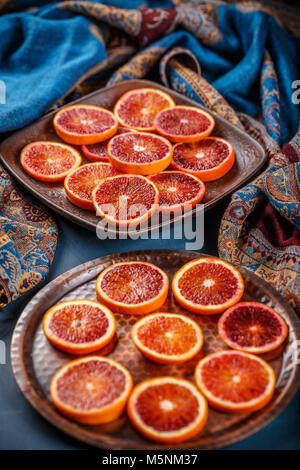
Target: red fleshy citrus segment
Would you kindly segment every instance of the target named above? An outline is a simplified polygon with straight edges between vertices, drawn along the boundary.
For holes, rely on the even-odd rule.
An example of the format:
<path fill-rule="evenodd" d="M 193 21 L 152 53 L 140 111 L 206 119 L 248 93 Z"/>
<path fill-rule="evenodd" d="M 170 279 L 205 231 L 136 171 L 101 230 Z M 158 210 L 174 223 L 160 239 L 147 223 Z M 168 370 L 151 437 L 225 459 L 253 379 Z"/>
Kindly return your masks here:
<path fill-rule="evenodd" d="M 80 366 L 74 366 L 73 369 L 66 373 L 63 378 L 59 379 L 57 385 L 57 390 L 58 398 L 62 401 L 68 401 L 71 406 L 78 409 L 92 409 L 106 406 L 115 400 L 123 391 L 125 387 L 125 375 L 118 369 L 113 369 L 106 362 L 94 361 L 83 362 Z M 85 386 L 89 383 L 100 392 L 101 386 L 104 381 L 110 384 L 109 389 L 109 393 L 95 393 L 92 388 Z M 89 401 L 86 401 L 84 395 L 88 389 Z"/>
<path fill-rule="evenodd" d="M 94 206 L 92 200 L 92 192 L 96 185 L 103 179 L 112 176 L 117 175 L 119 172 L 108 163 L 100 162 L 96 162 L 94 163 L 86 164 L 69 173 L 64 182 L 64 186 L 67 196 L 72 203 L 84 209 L 94 210 Z"/>
<path fill-rule="evenodd" d="M 174 148 L 173 159 L 171 165 L 174 169 L 192 174 L 198 177 L 204 181 L 210 181 L 218 179 L 225 175 L 232 167 L 235 161 L 233 148 L 230 143 L 222 139 L 215 137 L 208 137 L 194 143 L 180 143 L 175 145 Z"/>
<path fill-rule="evenodd" d="M 171 108 L 160 112 L 156 117 L 154 122 L 156 130 L 165 137 L 174 142 L 195 142 L 209 135 L 213 130 L 215 123 L 213 117 L 206 112 L 194 107 L 188 106 L 176 106 L 175 108 Z"/>
<path fill-rule="evenodd" d="M 264 361 L 256 356 L 246 353 L 238 351 L 222 351 L 207 356 L 198 363 L 195 372 L 195 380 L 200 390 L 206 397 L 211 406 L 224 411 L 235 412 L 248 412 L 258 410 L 267 404 L 272 397 L 275 387 L 275 375 L 273 369 Z"/>
<path fill-rule="evenodd" d="M 221 312 L 238 302 L 242 296 L 244 291 L 244 283 L 242 277 L 236 268 L 222 260 L 211 257 L 209 258 L 202 258 L 188 263 L 181 268 L 175 275 L 173 279 L 172 286 L 173 293 L 177 301 L 185 308 L 196 313 L 209 314 L 216 314 Z"/>
<path fill-rule="evenodd" d="M 53 123 L 57 134 L 65 141 L 72 144 L 77 145 L 91 144 L 103 141 L 114 135 L 117 131 L 118 124 L 116 119 L 111 112 L 101 107 L 90 105 L 85 105 L 73 105 L 65 107 L 56 113 Z"/>
<path fill-rule="evenodd" d="M 24 147 L 20 156 L 20 161 L 25 171 L 38 180 L 46 182 L 51 182 L 62 181 L 69 172 L 78 167 L 81 163 L 81 156 L 75 149 L 67 145 L 55 142 L 40 141 L 38 142 L 33 142 Z"/>
<path fill-rule="evenodd" d="M 113 315 L 108 308 L 96 302 L 88 300 L 73 300 L 60 303 L 49 309 L 46 313 L 43 320 L 43 328 L 46 336 L 52 344 L 60 349 L 73 354 L 86 354 L 104 347 L 113 338 L 115 331 L 115 321 Z"/>
<path fill-rule="evenodd" d="M 143 176 L 139 175 L 121 175 L 107 178 L 99 183 L 93 191 L 92 196 L 93 203 L 95 208 L 99 214 L 110 222 L 120 225 L 138 224 L 149 218 L 158 206 L 159 194 L 157 189 L 153 183 Z"/>
<path fill-rule="evenodd" d="M 207 404 L 204 398 L 191 383 L 185 380 L 172 377 L 158 377 L 160 378 L 146 380 L 138 385 L 133 391 L 128 403 L 128 415 L 133 425 L 145 436 L 155 441 L 169 443 L 182 442 L 196 435 L 205 426 L 207 419 Z"/>
<path fill-rule="evenodd" d="M 128 371 L 122 366 L 116 362 L 107 358 L 95 356 L 83 358 L 71 362 L 58 371 L 52 380 L 50 388 L 50 393 L 54 404 L 62 413 L 75 420 L 87 424 L 98 424 L 112 421 L 120 416 L 124 410 L 130 392 L 132 387 L 132 380 Z"/>
<path fill-rule="evenodd" d="M 203 342 L 203 336 L 200 327 L 191 319 L 183 315 L 168 313 L 156 313 L 147 316 L 138 321 L 133 327 L 131 333 L 132 338 L 136 346 L 145 356 L 154 361 L 160 363 L 175 363 L 184 362 L 195 356 L 201 349 Z"/>
<path fill-rule="evenodd" d="M 109 141 L 110 140 L 105 140 L 105 141 L 93 144 L 88 145 L 84 145 L 80 148 L 88 160 L 93 161 L 109 162 L 107 148 Z M 134 132 L 136 131 L 120 126 L 119 125 L 116 135 L 118 135 L 129 132 Z"/>
<path fill-rule="evenodd" d="M 161 273 L 157 268 L 144 263 L 140 263 L 132 263 L 117 265 L 110 269 L 103 278 L 101 284 L 101 288 L 108 296 L 113 298 L 118 302 L 130 304 L 137 304 L 146 301 L 156 295 L 160 292 L 163 280 L 163 277 Z"/>
<path fill-rule="evenodd" d="M 165 139 L 154 134 L 137 132 L 133 132 L 113 137 L 108 144 L 108 153 L 110 162 L 121 171 L 128 173 L 148 175 L 164 170 L 171 162 L 173 151 L 172 145 Z"/>
<path fill-rule="evenodd" d="M 218 326 L 219 334 L 227 345 L 235 349 L 257 354 L 262 354 L 277 349 L 283 343 L 287 336 L 288 332 L 287 326 L 283 318 L 275 311 L 266 305 L 256 302 L 240 302 L 226 311 L 219 320 Z"/>
<path fill-rule="evenodd" d="M 164 109 L 175 106 L 173 99 L 167 94 L 159 90 L 151 89 L 135 89 L 137 90 L 130 91 L 124 94 L 115 105 L 114 112 L 118 120 L 123 126 L 142 131 L 154 131 L 154 119 L 158 112 Z"/>
<path fill-rule="evenodd" d="M 82 151 L 88 160 L 98 162 L 96 161 L 103 162 L 108 162 L 107 146 L 109 141 L 107 140 L 105 141 L 88 145 L 84 145 L 81 147 Z"/>
<path fill-rule="evenodd" d="M 160 307 L 164 302 L 168 293 L 168 279 L 165 273 L 157 267 L 149 263 L 143 262 L 125 262 L 113 265 L 102 272 L 98 277 L 96 289 L 98 298 L 104 303 L 109 306 L 115 311 L 119 311 L 122 313 L 148 313 Z"/>
<path fill-rule="evenodd" d="M 179 171 L 165 171 L 149 177 L 150 180 L 155 184 L 159 191 L 159 207 L 162 212 L 175 212 L 183 209 L 189 205 L 189 206 L 193 207 L 201 201 L 205 192 L 205 187 L 202 181 L 195 177 Z"/>

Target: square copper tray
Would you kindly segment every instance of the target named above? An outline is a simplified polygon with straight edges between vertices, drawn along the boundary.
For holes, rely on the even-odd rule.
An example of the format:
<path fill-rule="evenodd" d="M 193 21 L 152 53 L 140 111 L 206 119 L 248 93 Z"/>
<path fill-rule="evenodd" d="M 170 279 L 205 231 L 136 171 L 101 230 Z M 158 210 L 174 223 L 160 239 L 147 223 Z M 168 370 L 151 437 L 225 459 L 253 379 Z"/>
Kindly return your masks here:
<path fill-rule="evenodd" d="M 93 212 L 81 209 L 75 206 L 67 199 L 62 183 L 57 184 L 40 182 L 34 179 L 25 172 L 21 166 L 19 160 L 20 151 L 24 146 L 33 141 L 40 140 L 61 141 L 55 132 L 52 123 L 55 112 L 51 112 L 32 124 L 15 133 L 2 142 L 0 146 L 0 157 L 3 164 L 18 181 L 22 185 L 42 202 L 56 212 L 84 227 L 95 230 L 100 218 Z M 227 196 L 241 186 L 261 169 L 266 159 L 264 150 L 253 138 L 215 113 L 211 112 L 214 117 L 216 123 L 213 135 L 225 138 L 233 145 L 236 156 L 236 162 L 228 174 L 216 181 L 207 183 L 205 196 L 203 200 L 205 210 L 210 209 Z M 97 105 L 111 109 L 119 97 L 126 92 L 133 89 L 148 87 L 160 89 L 170 94 L 178 105 L 192 105 L 207 110 L 207 109 L 194 101 L 162 86 L 154 82 L 143 80 L 131 80 L 107 88 L 103 88 L 68 104 L 81 103 Z M 160 221 L 156 227 L 152 227 L 152 230 L 161 228 L 165 225 Z M 83 163 L 87 162 L 83 155 Z M 201 209 L 197 208 L 193 212 Z"/>

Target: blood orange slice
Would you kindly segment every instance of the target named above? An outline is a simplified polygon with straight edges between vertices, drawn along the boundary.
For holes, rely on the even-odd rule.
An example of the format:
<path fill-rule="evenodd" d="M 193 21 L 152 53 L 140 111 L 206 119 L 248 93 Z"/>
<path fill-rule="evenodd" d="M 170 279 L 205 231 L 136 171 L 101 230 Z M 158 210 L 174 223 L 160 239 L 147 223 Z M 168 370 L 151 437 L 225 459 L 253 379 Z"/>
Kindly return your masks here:
<path fill-rule="evenodd" d="M 192 175 L 178 171 L 165 171 L 149 177 L 149 178 L 156 186 L 159 192 L 159 208 L 161 212 L 170 212 L 174 213 L 182 211 L 186 207 L 190 206 L 191 209 L 202 200 L 205 192 L 205 187 L 204 183 Z"/>
<path fill-rule="evenodd" d="M 118 124 L 116 119 L 111 112 L 98 106 L 78 104 L 65 107 L 56 113 L 53 123 L 57 134 L 62 140 L 75 145 L 91 144 L 103 141 L 111 137 L 117 132 Z"/>
<path fill-rule="evenodd" d="M 37 141 L 26 145 L 21 152 L 20 157 L 21 165 L 28 174 L 38 180 L 46 182 L 56 182 L 64 180 L 67 174 L 81 164 L 81 157 L 78 151 L 67 145 L 55 142 L 41 141 Z"/>
<path fill-rule="evenodd" d="M 241 275 L 238 270 L 228 263 L 220 259 L 212 257 L 203 257 L 190 262 L 186 264 L 174 275 L 172 283 L 172 291 L 177 302 L 185 308 L 195 313 L 204 314 L 217 314 L 222 312 L 239 301 L 243 294 L 244 290 L 244 283 Z"/>
<path fill-rule="evenodd" d="M 148 358 L 158 363 L 165 364 L 180 363 L 188 361 L 196 355 L 200 350 L 203 344 L 203 335 L 199 325 L 187 316 L 170 313 L 156 313 L 147 316 L 138 321 L 132 328 L 131 333 L 133 341 L 138 349 Z"/>
<path fill-rule="evenodd" d="M 214 128 L 215 122 L 212 116 L 206 112 L 199 109 L 199 108 L 188 106 L 176 106 L 175 108 L 167 109 L 160 112 L 156 117 L 154 122 L 155 128 L 159 133 L 168 139 L 173 142 L 196 142 L 209 135 Z"/>
<path fill-rule="evenodd" d="M 235 161 L 235 157 L 233 148 L 230 143 L 223 139 L 215 137 L 207 137 L 198 142 L 192 143 L 180 143 L 175 145 L 174 148 L 173 159 L 171 165 L 172 168 L 192 174 L 204 181 L 212 181 L 220 178 L 230 171 Z"/>
<path fill-rule="evenodd" d="M 88 160 L 93 161 L 98 161 L 109 162 L 107 150 L 107 147 L 109 140 L 105 140 L 105 141 L 93 144 L 88 145 L 84 145 L 80 148 Z M 130 129 L 119 126 L 117 131 L 117 135 L 129 132 L 134 132 L 136 131 Z"/>
<path fill-rule="evenodd" d="M 239 413 L 252 412 L 262 408 L 271 400 L 275 389 L 275 375 L 273 369 L 262 359 L 254 355 L 238 351 L 221 351 L 207 356 L 199 362 L 195 370 L 195 377 L 196 383 L 200 390 L 206 397 L 210 405 L 218 410 Z"/>
<path fill-rule="evenodd" d="M 87 354 L 102 348 L 114 337 L 116 327 L 114 316 L 108 308 L 94 301 L 86 300 L 72 300 L 63 302 L 54 306 L 47 311 L 43 319 L 43 329 L 46 336 L 53 345 L 62 350 L 72 354 Z"/>
<path fill-rule="evenodd" d="M 147 133 L 133 132 L 113 137 L 110 141 L 107 149 L 110 162 L 113 166 L 121 171 L 126 173 L 148 175 L 156 173 L 163 170 L 168 167 L 172 159 L 173 151 L 172 145 L 165 139 L 154 134 Z"/>
<path fill-rule="evenodd" d="M 222 315 L 218 323 L 218 330 L 221 337 L 226 344 L 231 348 L 255 354 L 263 354 L 275 350 L 283 343 L 287 336 L 288 332 L 288 328 L 283 318 L 274 310 L 270 307 L 261 303 L 255 302 L 240 302 L 229 309 Z"/>
<path fill-rule="evenodd" d="M 92 200 L 95 208 L 98 214 L 113 224 L 122 226 L 135 224 L 135 226 L 148 219 L 157 208 L 159 199 L 159 194 L 155 185 L 142 175 L 120 175 L 119 176 L 109 177 L 99 183 L 92 192 Z"/>
<path fill-rule="evenodd" d="M 92 192 L 96 185 L 103 179 L 110 176 L 117 175 L 119 172 L 108 163 L 100 162 L 91 163 L 83 165 L 69 173 L 64 181 L 64 186 L 68 199 L 77 206 L 89 210 L 94 210 L 94 206 L 92 200 Z"/>
<path fill-rule="evenodd" d="M 208 409 L 206 400 L 199 392 L 194 385 L 186 380 L 172 377 L 159 377 L 146 380 L 135 387 L 129 399 L 127 408 L 128 416 L 134 427 L 146 437 L 157 442 L 168 443 L 179 443 L 187 440 L 193 437 L 201 431 L 207 422 Z"/>
<path fill-rule="evenodd" d="M 88 160 L 95 162 L 109 162 L 108 157 L 107 151 L 107 147 L 109 140 L 106 140 L 101 142 L 93 144 L 85 145 L 81 146 L 81 149 L 84 154 Z"/>
<path fill-rule="evenodd" d="M 146 88 L 144 89 L 138 89 L 127 92 L 119 99 L 115 106 L 114 113 L 118 120 L 122 126 L 135 129 L 139 131 L 154 131 L 154 118 L 162 110 L 175 106 L 175 103 L 169 95 L 159 90 Z"/>
<path fill-rule="evenodd" d="M 146 314 L 158 309 L 164 304 L 168 294 L 169 283 L 167 275 L 160 269 L 156 266 L 147 262 L 131 261 L 133 262 L 121 262 L 110 266 L 100 273 L 97 280 L 96 289 L 98 299 L 114 311 L 127 314 Z"/>
<path fill-rule="evenodd" d="M 132 388 L 132 379 L 130 374 L 127 369 L 114 360 L 98 356 L 90 356 L 72 361 L 63 367 L 56 373 L 51 382 L 50 389 L 50 394 L 53 402 L 60 412 L 72 419 L 81 423 L 93 425 L 110 422 L 120 417 L 124 410 L 130 393 Z"/>

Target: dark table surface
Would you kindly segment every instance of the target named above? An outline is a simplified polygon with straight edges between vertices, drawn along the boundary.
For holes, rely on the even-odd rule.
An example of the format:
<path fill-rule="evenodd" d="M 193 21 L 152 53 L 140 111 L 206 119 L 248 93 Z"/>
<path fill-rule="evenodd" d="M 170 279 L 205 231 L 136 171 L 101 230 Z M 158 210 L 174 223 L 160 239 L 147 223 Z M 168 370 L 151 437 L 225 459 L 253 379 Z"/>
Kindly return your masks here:
<path fill-rule="evenodd" d="M 10 364 L 10 342 L 14 326 L 24 307 L 41 286 L 9 305 L 0 315 L 0 338 L 6 343 L 6 364 L 0 365 L 0 449 L 14 450 L 19 449 L 42 449 L 46 450 L 71 449 L 86 449 L 90 447 L 64 434 L 48 423 L 34 410 L 21 393 L 15 381 Z M 92 259 L 112 253 L 145 249 L 165 248 L 170 249 L 185 249 L 186 240 L 108 240 L 102 241 L 97 238 L 95 233 L 83 229 L 60 217 L 56 217 L 59 227 L 59 241 L 55 257 L 48 276 L 47 282 L 53 279 L 63 272 L 77 265 Z M 258 433 L 230 447 L 230 449 L 300 449 L 300 389 L 292 401 L 280 416 Z M 204 246 L 201 252 L 217 256 L 217 239 L 220 220 L 229 200 L 227 199 L 224 203 L 213 209 L 205 215 L 205 225 Z"/>

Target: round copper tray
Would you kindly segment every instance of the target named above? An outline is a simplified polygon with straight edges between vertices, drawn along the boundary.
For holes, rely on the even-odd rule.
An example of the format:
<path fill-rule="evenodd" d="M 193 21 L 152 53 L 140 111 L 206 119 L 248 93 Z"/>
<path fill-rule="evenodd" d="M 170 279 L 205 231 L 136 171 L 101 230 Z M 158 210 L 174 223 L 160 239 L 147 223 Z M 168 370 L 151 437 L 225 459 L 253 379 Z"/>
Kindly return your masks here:
<path fill-rule="evenodd" d="M 156 444 L 144 439 L 131 427 L 125 415 L 112 423 L 90 427 L 77 424 L 65 418 L 53 407 L 49 397 L 49 383 L 55 372 L 74 357 L 57 350 L 48 343 L 42 331 L 41 322 L 45 310 L 59 301 L 76 298 L 86 298 L 95 299 L 95 286 L 96 278 L 100 271 L 112 263 L 127 260 L 146 260 L 164 269 L 170 277 L 185 263 L 202 255 L 194 252 L 166 250 L 150 250 L 110 255 L 90 261 L 62 274 L 43 288 L 33 298 L 25 308 L 17 324 L 13 335 L 11 352 L 13 369 L 18 384 L 25 396 L 37 411 L 51 423 L 71 436 L 97 447 L 113 449 L 165 449 L 165 446 Z M 243 439 L 259 430 L 276 417 L 287 405 L 295 393 L 300 383 L 300 370 L 296 364 L 294 348 L 300 338 L 300 322 L 292 309 L 273 288 L 248 270 L 239 268 L 245 280 L 246 287 L 244 299 L 261 301 L 276 309 L 285 319 L 289 327 L 289 336 L 282 354 L 270 362 L 276 373 L 277 379 L 276 392 L 271 402 L 263 409 L 252 414 L 232 415 L 218 412 L 210 409 L 208 422 L 204 430 L 192 440 L 169 448 L 212 449 L 226 446 Z M 129 369 L 136 383 L 153 376 L 168 375 L 180 376 L 192 381 L 195 364 L 200 356 L 181 366 L 157 365 L 144 358 L 135 348 L 130 339 L 130 328 L 136 320 L 136 316 L 128 316 L 116 314 L 118 341 L 109 356 L 117 360 Z M 170 295 L 161 311 L 183 312 L 196 319 L 203 329 L 205 339 L 203 355 L 217 350 L 226 349 L 217 334 L 216 327 L 217 317 L 193 316 L 179 307 Z"/>

